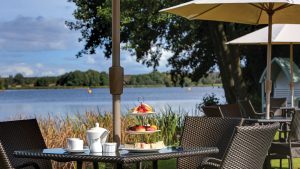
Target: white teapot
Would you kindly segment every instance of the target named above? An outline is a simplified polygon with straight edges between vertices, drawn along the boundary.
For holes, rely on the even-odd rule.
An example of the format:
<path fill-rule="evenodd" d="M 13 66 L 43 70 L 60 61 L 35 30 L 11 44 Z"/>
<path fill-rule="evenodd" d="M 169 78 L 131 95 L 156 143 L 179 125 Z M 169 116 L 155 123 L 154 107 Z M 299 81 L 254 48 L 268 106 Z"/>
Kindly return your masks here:
<path fill-rule="evenodd" d="M 90 152 L 95 153 L 101 153 L 102 151 L 102 144 L 106 142 L 109 132 L 109 131 L 104 128 L 100 128 L 98 123 L 97 122 L 95 127 L 90 129 L 91 130 L 87 130 L 87 141 L 89 146 Z"/>

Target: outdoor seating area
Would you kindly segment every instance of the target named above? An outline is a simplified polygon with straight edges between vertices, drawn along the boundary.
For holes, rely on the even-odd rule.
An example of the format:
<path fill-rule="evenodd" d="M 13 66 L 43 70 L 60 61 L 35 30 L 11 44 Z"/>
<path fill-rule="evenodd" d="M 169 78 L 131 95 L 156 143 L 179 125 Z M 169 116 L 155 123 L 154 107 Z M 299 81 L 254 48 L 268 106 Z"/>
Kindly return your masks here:
<path fill-rule="evenodd" d="M 19 5 L 3 2 L 4 6 L 14 7 L 10 15 L 4 15 L 7 11 L 0 7 L 4 11 L 0 23 L 0 55 L 2 59 L 0 77 L 0 169 L 279 169 L 300 169 L 300 77 L 299 58 L 294 59 L 294 45 L 300 45 L 300 0 L 207 0 L 175 1 L 124 1 L 118 0 L 106 1 L 66 0 L 68 4 L 46 0 L 40 4 L 30 0 Z M 263 45 L 266 47 L 243 47 L 239 45 Z M 25 4 L 31 7 L 28 11 L 21 9 Z M 62 11 L 52 10 L 61 7 Z M 298 47 L 295 56 L 300 54 Z M 283 45 L 275 49 L 274 45 Z M 259 25 L 267 25 L 264 29 Z M 66 16 L 66 12 L 73 16 Z"/>
<path fill-rule="evenodd" d="M 101 153 L 101 154 L 87 152 L 81 153 L 66 153 L 62 147 L 47 149 L 35 119 L 4 122 L 0 122 L 0 139 L 0 168 L 25 168 L 29 166 L 36 168 L 52 168 L 50 160 L 61 162 L 75 161 L 77 168 L 82 168 L 85 162 L 92 162 L 94 168 L 98 168 L 100 163 L 110 163 L 115 164 L 117 168 L 123 168 L 129 164 L 135 163 L 138 169 L 142 167 L 143 162 L 148 161 L 152 161 L 152 168 L 158 168 L 158 161 L 174 158 L 178 160 L 176 165 L 178 169 L 192 168 L 226 168 L 232 166 L 239 168 L 271 168 L 271 159 L 290 159 L 289 166 L 293 169 L 293 158 L 299 157 L 298 152 L 300 127 L 299 123 L 300 117 L 300 111 L 297 110 L 293 115 L 293 117 L 288 119 L 282 118 L 274 119 L 250 118 L 240 118 L 206 117 L 189 116 L 185 117 L 183 130 L 179 147 L 174 147 L 170 146 L 157 152 L 128 154 L 122 150 L 112 154 Z M 281 130 L 282 124 L 288 124 L 289 128 L 286 140 L 276 140 L 275 133 Z"/>

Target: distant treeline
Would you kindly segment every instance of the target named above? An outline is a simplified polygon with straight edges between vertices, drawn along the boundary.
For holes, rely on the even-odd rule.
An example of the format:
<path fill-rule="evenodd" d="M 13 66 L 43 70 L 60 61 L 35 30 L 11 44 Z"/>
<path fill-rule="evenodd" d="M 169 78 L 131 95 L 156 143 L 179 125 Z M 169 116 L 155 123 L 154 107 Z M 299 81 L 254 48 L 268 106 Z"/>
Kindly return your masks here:
<path fill-rule="evenodd" d="M 94 70 L 82 71 L 76 70 L 59 76 L 51 77 L 24 77 L 20 72 L 14 76 L 10 76 L 6 78 L 0 78 L 0 89 L 23 88 L 46 88 L 53 87 L 51 88 L 60 87 L 104 87 L 109 85 L 109 78 L 108 73 L 104 72 L 99 72 Z M 167 73 L 163 73 L 156 71 L 148 74 L 132 75 L 125 75 L 125 86 L 129 87 L 134 86 L 167 86 L 165 87 L 179 86 L 179 83 L 173 82 L 170 75 Z M 221 82 L 220 78 L 218 73 L 212 73 L 205 77 L 201 78 L 198 82 L 192 82 L 188 77 L 185 81 L 184 87 L 185 86 L 209 85 L 214 84 L 220 84 Z"/>

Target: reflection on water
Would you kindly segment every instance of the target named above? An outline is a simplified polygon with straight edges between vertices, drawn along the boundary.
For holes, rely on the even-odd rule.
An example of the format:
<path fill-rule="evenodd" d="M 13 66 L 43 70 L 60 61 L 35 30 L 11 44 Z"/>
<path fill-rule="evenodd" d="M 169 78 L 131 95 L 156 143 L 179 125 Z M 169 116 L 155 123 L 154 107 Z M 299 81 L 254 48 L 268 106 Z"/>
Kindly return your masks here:
<path fill-rule="evenodd" d="M 99 89 L 93 89 L 92 94 L 89 94 L 86 89 L 56 89 L 34 90 L 8 90 L 0 93 L 0 120 L 4 120 L 17 114 L 43 116 L 49 113 L 53 114 L 82 113 L 89 111 L 94 112 L 111 112 L 112 108 L 111 102 L 112 98 L 107 88 L 101 88 Z M 196 104 L 199 104 L 202 100 L 203 96 L 213 93 L 224 103 L 224 92 L 222 88 L 212 87 L 202 87 L 182 88 L 177 88 L 173 87 L 171 88 L 126 88 L 121 98 L 122 113 L 126 113 L 131 108 L 139 104 L 138 97 L 144 97 L 145 102 L 153 106 L 157 110 L 162 110 L 168 105 L 175 111 L 184 110 L 184 112 L 193 112 L 196 108 Z"/>

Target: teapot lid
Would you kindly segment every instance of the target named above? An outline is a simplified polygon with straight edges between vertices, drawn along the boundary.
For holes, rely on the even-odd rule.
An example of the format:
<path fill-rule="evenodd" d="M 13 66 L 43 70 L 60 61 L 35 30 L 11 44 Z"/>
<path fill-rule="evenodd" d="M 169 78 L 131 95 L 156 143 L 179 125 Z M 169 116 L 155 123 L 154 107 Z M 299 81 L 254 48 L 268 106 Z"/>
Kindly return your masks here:
<path fill-rule="evenodd" d="M 107 129 L 99 127 L 99 123 L 95 123 L 95 127 L 94 127 L 89 130 L 96 131 L 101 131 L 99 132 L 107 131 Z"/>
<path fill-rule="evenodd" d="M 91 130 L 99 130 L 100 129 L 99 124 L 100 123 L 95 123 L 95 127 L 91 128 Z"/>

